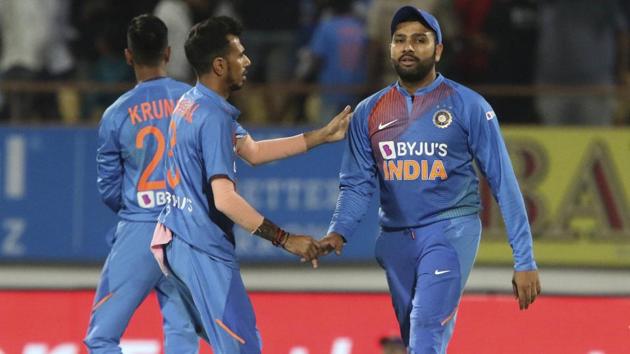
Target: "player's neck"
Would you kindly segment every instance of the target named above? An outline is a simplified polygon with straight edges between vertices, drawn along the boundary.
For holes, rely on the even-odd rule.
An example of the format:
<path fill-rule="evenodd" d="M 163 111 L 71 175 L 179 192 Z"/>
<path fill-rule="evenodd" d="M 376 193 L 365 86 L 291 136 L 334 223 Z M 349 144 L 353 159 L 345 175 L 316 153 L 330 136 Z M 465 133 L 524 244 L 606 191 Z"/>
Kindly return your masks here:
<path fill-rule="evenodd" d="M 436 79 L 437 75 L 435 69 L 430 72 L 422 79 L 420 81 L 414 82 L 405 81 L 399 78 L 399 82 L 402 87 L 407 90 L 408 93 L 413 96 L 416 92 L 418 90 L 425 87 L 430 85 Z"/>
<path fill-rule="evenodd" d="M 135 65 L 134 70 L 135 76 L 138 83 L 146 81 L 160 77 L 166 77 L 167 73 L 165 66 L 141 66 Z"/>
<path fill-rule="evenodd" d="M 231 94 L 231 90 L 229 86 L 222 79 L 212 75 L 204 75 L 198 78 L 199 82 L 219 95 L 227 100 Z"/>

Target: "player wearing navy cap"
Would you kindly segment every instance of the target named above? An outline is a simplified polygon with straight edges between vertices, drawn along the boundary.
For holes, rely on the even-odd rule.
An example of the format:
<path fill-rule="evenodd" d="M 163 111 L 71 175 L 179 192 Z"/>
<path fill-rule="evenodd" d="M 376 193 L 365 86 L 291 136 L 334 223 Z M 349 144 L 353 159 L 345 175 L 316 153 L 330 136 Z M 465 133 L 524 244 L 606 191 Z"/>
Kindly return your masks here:
<path fill-rule="evenodd" d="M 477 252 L 481 231 L 478 179 L 473 166 L 474 161 L 485 176 L 501 209 L 514 259 L 513 288 L 521 309 L 527 309 L 541 290 L 532 248 L 532 238 L 523 199 L 493 109 L 479 94 L 437 73 L 436 68 L 443 51 L 441 30 L 438 21 L 428 12 L 406 5 L 396 12 L 391 23 L 391 60 L 400 80 L 364 100 L 357 106 L 348 134 L 348 142 L 340 173 L 340 192 L 328 233 L 319 243 L 323 254 L 334 251 L 340 254 L 346 239 L 350 239 L 363 215 L 377 186 L 380 190 L 380 222 L 382 230 L 376 242 L 376 259 L 385 270 L 402 337 L 410 353 L 445 353 L 452 334 L 458 305 Z"/>

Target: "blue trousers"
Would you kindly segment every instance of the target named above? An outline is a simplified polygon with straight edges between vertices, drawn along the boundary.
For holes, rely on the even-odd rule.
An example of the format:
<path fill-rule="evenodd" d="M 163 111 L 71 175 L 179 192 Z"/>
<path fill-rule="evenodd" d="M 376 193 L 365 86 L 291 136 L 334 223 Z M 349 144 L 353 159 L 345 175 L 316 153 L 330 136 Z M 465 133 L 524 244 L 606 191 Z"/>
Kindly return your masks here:
<path fill-rule="evenodd" d="M 389 232 L 383 231 L 376 241 L 376 259 L 386 272 L 387 281 L 402 337 L 411 354 L 446 353 L 446 349 L 453 332 L 457 309 L 465 285 L 473 265 L 479 245 L 481 230 L 481 222 L 477 214 L 442 221 L 423 227 Z"/>
<path fill-rule="evenodd" d="M 176 284 L 201 337 L 211 345 L 215 353 L 236 354 L 261 354 L 262 344 L 259 333 L 256 327 L 256 320 L 253 308 L 245 289 L 238 266 L 230 266 L 191 246 L 175 235 L 172 240 L 165 248 L 166 263 L 171 273 L 169 277 Z"/>
<path fill-rule="evenodd" d="M 164 277 L 149 248 L 155 226 L 154 222 L 138 222 L 122 221 L 118 224 L 113 245 L 105 263 L 97 289 L 88 329 L 87 335 L 84 341 L 90 353 L 97 354 L 122 354 L 119 342 L 134 312 L 152 290 L 156 290 L 163 317 L 164 340 L 164 352 L 168 354 L 179 354 L 198 353 L 199 340 L 187 311 L 174 284 Z"/>

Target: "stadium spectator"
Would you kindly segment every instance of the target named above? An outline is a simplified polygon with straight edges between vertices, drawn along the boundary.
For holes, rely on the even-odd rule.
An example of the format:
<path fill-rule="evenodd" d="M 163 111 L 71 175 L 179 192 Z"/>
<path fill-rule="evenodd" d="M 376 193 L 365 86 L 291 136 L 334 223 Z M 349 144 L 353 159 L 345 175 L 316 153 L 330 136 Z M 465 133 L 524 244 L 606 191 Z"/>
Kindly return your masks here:
<path fill-rule="evenodd" d="M 360 95 L 356 92 L 339 92 L 334 89 L 355 90 L 367 83 L 367 38 L 364 32 L 364 26 L 353 14 L 353 0 L 336 0 L 329 3 L 332 12 L 331 17 L 324 17 L 315 29 L 307 51 L 301 55 L 301 61 L 298 72 L 298 77 L 305 80 L 312 75 L 317 76 L 317 83 L 322 86 L 321 103 L 319 120 L 327 119 L 347 105 L 355 105 Z"/>
<path fill-rule="evenodd" d="M 236 11 L 240 16 L 244 26 L 247 30 L 243 35 L 243 44 L 248 50 L 248 55 L 252 60 L 252 64 L 248 71 L 248 79 L 253 83 L 277 84 L 291 81 L 296 63 L 297 36 L 300 24 L 300 1 L 272 0 L 242 0 L 237 2 Z M 257 121 L 277 122 L 284 120 L 289 112 L 291 95 L 287 93 L 269 90 L 263 90 L 260 95 L 248 94 L 246 100 L 247 105 L 243 105 L 244 109 L 250 112 L 250 117 Z"/>
<path fill-rule="evenodd" d="M 576 87 L 607 87 L 622 82 L 622 68 L 627 61 L 627 43 L 619 39 L 627 36 L 628 20 L 621 6 L 621 0 L 555 0 L 553 1 L 540 1 L 539 34 L 535 72 L 536 83 L 542 85 L 562 85 Z M 541 93 L 536 98 L 536 106 L 544 123 L 551 125 L 608 125 L 612 123 L 616 112 L 618 103 L 613 91 L 575 95 Z"/>
<path fill-rule="evenodd" d="M 538 34 L 537 16 L 538 2 L 534 0 L 494 0 L 492 1 L 456 1 L 458 13 L 465 27 L 462 33 L 462 45 L 457 56 L 458 67 L 462 71 L 454 73 L 468 83 L 472 84 L 533 85 L 536 42 Z M 533 96 L 501 96 L 488 96 L 489 101 L 504 123 L 532 123 L 538 121 L 534 108 Z"/>
<path fill-rule="evenodd" d="M 186 82 L 191 82 L 192 78 L 192 71 L 186 59 L 184 49 L 184 44 L 187 34 L 193 23 L 192 10 L 188 0 L 163 0 L 159 2 L 154 11 L 154 15 L 161 19 L 166 25 L 168 29 L 168 41 L 171 47 L 171 59 L 167 65 L 167 69 L 171 76 L 178 80 Z"/>
<path fill-rule="evenodd" d="M 69 49 L 68 42 L 72 35 L 73 30 L 69 27 L 68 19 L 69 11 L 69 0 L 51 0 L 42 2 L 37 0 L 11 1 L 0 1 L 0 20 L 3 49 L 0 64 L 0 75 L 5 80 L 32 82 L 39 80 L 53 80 L 67 78 L 74 68 L 75 62 Z M 36 94 L 28 92 L 7 94 L 6 99 L 8 104 L 9 114 L 13 119 L 30 119 L 37 118 L 56 119 L 60 117 L 56 94 Z"/>

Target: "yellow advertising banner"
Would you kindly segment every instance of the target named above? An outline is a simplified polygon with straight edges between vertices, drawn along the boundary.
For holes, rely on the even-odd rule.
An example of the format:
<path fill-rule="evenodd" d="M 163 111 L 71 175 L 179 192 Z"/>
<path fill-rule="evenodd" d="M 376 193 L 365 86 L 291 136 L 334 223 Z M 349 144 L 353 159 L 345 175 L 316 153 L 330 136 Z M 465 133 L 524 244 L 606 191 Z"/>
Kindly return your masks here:
<path fill-rule="evenodd" d="M 502 129 L 527 207 L 534 237 L 534 251 L 538 265 L 622 267 L 630 267 L 630 128 L 533 128 L 509 127 Z M 481 188 L 484 207 L 482 214 L 484 229 L 477 264 L 512 264 L 511 249 L 507 243 L 500 211 L 492 197 L 489 188 L 483 183 Z"/>

